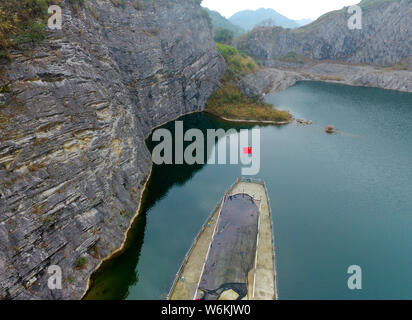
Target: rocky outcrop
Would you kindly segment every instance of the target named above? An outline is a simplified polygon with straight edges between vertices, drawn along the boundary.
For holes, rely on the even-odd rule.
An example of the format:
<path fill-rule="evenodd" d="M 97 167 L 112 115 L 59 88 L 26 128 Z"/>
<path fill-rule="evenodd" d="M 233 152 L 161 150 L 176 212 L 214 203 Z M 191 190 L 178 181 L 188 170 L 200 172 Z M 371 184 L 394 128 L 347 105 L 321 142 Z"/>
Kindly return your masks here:
<path fill-rule="evenodd" d="M 265 68 L 253 73 L 249 74 L 240 79 L 238 84 L 240 89 L 250 98 L 258 96 L 263 99 L 263 95 L 272 92 L 279 92 L 284 90 L 292 86 L 298 81 L 304 79 L 299 73 L 290 71 L 283 70 L 272 68 Z"/>
<path fill-rule="evenodd" d="M 316 21 L 306 26 L 292 30 L 288 30 L 278 27 L 262 27 L 256 28 L 240 41 L 237 45 L 251 56 L 260 60 L 267 66 L 274 67 L 274 60 L 286 58 L 290 60 L 300 56 L 316 60 L 336 60 L 356 64 L 394 65 L 399 64 L 405 67 L 412 67 L 412 0 L 363 0 L 360 4 L 362 11 L 362 30 L 351 30 L 348 26 L 348 20 L 351 15 L 347 7 L 340 10 L 331 12 L 321 17 Z"/>
<path fill-rule="evenodd" d="M 318 81 L 343 84 L 357 86 L 373 87 L 406 92 L 412 92 L 412 71 L 403 71 L 389 70 L 384 68 L 369 66 L 355 66 L 346 64 L 326 63 L 316 63 L 314 64 L 301 66 L 300 68 L 289 69 L 273 68 L 264 68 L 255 73 L 247 75 L 240 80 L 239 85 L 244 92 L 250 97 L 258 95 L 261 96 L 270 92 L 277 92 L 285 90 L 299 81 Z"/>
<path fill-rule="evenodd" d="M 99 263 L 122 245 L 126 231 L 138 207 L 142 190 L 151 168 L 151 157 L 145 145 L 145 138 L 152 128 L 186 113 L 202 110 L 208 98 L 218 85 L 226 66 L 213 41 L 210 22 L 196 0 L 158 1 L 143 0 L 131 1 L 90 0 L 75 10 L 66 0 L 63 9 L 63 30 L 49 32 L 47 38 L 41 45 L 22 52 L 12 52 L 13 62 L 1 64 L 0 93 L 0 299 L 77 299 L 82 297 L 89 277 Z M 63 272 L 63 289 L 51 291 L 47 286 L 48 278 L 47 268 L 51 265 L 59 265 Z"/>

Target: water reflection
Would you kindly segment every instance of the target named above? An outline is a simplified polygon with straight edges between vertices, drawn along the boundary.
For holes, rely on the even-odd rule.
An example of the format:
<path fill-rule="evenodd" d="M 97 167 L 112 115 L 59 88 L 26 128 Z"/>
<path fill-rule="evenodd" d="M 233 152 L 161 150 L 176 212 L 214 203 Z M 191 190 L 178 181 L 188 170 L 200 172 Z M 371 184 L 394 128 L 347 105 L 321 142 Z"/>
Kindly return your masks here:
<path fill-rule="evenodd" d="M 167 194 L 170 189 L 174 186 L 183 185 L 193 177 L 204 165 L 200 164 L 190 165 L 155 165 L 154 163 L 151 176 L 142 198 L 142 203 L 139 215 L 128 234 L 128 241 L 124 251 L 112 259 L 104 263 L 102 267 L 92 276 L 92 287 L 86 295 L 84 299 L 105 299 L 109 300 L 116 299 L 125 299 L 129 294 L 129 287 L 135 284 L 139 281 L 139 277 L 136 267 L 138 265 L 142 247 L 144 243 L 147 218 L 147 214 L 154 205 Z M 206 137 L 206 129 L 223 129 L 226 131 L 230 129 L 248 129 L 254 126 L 250 124 L 238 124 L 235 126 L 210 115 L 200 113 L 181 117 L 179 120 L 183 122 L 184 132 L 190 129 L 195 128 L 200 129 Z M 175 128 L 175 123 L 173 121 L 161 127 L 170 130 L 174 140 Z M 159 143 L 151 141 L 151 137 L 149 137 L 146 142 L 148 148 L 151 150 Z M 205 138 L 204 150 L 207 150 L 207 142 Z M 209 158 L 210 154 L 205 154 L 205 162 Z M 185 147 L 192 142 L 184 142 Z M 211 203 L 211 209 L 215 205 Z M 173 150 L 173 160 L 174 158 L 174 148 Z"/>

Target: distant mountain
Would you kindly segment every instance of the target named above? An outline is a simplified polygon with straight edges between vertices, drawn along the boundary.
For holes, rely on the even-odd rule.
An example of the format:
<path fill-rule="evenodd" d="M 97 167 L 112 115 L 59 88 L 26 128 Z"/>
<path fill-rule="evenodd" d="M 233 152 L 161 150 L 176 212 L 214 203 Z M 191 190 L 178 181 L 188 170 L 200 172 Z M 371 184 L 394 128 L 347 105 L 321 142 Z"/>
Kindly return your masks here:
<path fill-rule="evenodd" d="M 234 37 L 238 37 L 246 33 L 244 29 L 237 25 L 232 24 L 231 22 L 217 12 L 204 8 L 209 14 L 210 18 L 211 17 L 213 28 L 215 30 L 218 28 L 225 28 L 230 30 L 234 32 Z"/>
<path fill-rule="evenodd" d="M 239 26 L 248 31 L 252 30 L 254 27 L 263 25 L 270 26 L 280 26 L 286 28 L 295 28 L 301 26 L 301 24 L 282 15 L 272 9 L 263 9 L 263 8 L 255 11 L 249 10 L 241 11 L 235 14 L 229 18 L 229 21 L 234 24 Z"/>
<path fill-rule="evenodd" d="M 374 64 L 386 66 L 396 65 L 396 68 L 405 68 L 412 65 L 412 21 L 411 17 L 412 9 L 412 0 L 363 0 L 359 4 L 363 10 L 361 30 L 353 30 L 348 27 L 348 20 L 351 16 L 347 7 L 334 11 L 325 14 L 310 24 L 293 30 L 276 27 L 258 27 L 249 33 L 236 45 L 254 59 L 259 59 L 263 64 L 270 65 L 274 60 L 302 56 L 317 60 L 328 60 L 343 61 L 358 64 Z"/>
<path fill-rule="evenodd" d="M 296 20 L 294 21 L 300 25 L 298 26 L 303 26 L 311 23 L 312 22 L 314 21 L 311 19 L 299 19 L 301 20 Z"/>

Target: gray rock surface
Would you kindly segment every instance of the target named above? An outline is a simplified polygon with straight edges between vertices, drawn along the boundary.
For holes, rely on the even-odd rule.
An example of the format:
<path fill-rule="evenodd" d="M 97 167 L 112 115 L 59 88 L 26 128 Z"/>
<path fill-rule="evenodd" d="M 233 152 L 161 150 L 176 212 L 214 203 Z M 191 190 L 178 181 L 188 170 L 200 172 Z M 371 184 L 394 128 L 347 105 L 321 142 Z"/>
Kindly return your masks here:
<path fill-rule="evenodd" d="M 260 96 L 266 93 L 283 91 L 293 85 L 298 81 L 319 81 L 344 84 L 356 86 L 374 87 L 405 92 L 412 92 L 412 71 L 402 70 L 404 71 L 397 71 L 378 67 L 368 66 L 356 66 L 347 64 L 325 63 L 315 63 L 310 65 L 305 65 L 298 68 L 289 69 L 285 68 L 264 68 L 255 73 L 247 75 L 241 79 L 239 85 L 244 92 L 250 97 L 258 95 Z"/>
<path fill-rule="evenodd" d="M 14 56 L 13 62 L 0 65 L 0 88 L 9 88 L 0 98 L 0 299 L 80 299 L 85 291 L 89 277 L 102 260 L 121 247 L 127 230 L 138 207 L 142 190 L 150 172 L 151 158 L 144 141 L 152 128 L 186 113 L 202 110 L 208 98 L 216 88 L 226 67 L 214 43 L 209 20 L 196 0 L 156 1 L 145 0 L 127 1 L 125 8 L 109 0 L 90 0 L 77 11 L 67 1 L 63 9 L 64 17 L 62 31 L 49 31 L 47 38 L 41 45 L 21 52 L 11 52 Z M 51 265 L 61 266 L 63 273 L 63 289 L 52 291 L 47 286 L 48 277 L 47 268 Z"/>
<path fill-rule="evenodd" d="M 292 30 L 288 30 L 278 27 L 257 27 L 236 45 L 245 51 L 251 56 L 260 60 L 267 66 L 273 67 L 274 59 L 281 59 L 292 53 L 316 60 L 334 60 L 360 64 L 368 64 L 385 65 L 402 64 L 411 67 L 412 61 L 412 0 L 385 0 L 367 1 L 363 0 L 360 4 L 362 11 L 362 30 L 349 30 L 348 23 L 350 15 L 347 7 L 324 15 L 314 22 L 303 27 Z"/>

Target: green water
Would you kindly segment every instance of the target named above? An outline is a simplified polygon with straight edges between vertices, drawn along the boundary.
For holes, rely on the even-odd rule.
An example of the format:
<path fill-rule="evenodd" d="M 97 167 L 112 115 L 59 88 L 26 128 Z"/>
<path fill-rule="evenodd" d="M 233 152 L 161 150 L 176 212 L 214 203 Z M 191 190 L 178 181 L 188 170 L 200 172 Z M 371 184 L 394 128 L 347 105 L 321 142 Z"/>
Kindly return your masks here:
<path fill-rule="evenodd" d="M 313 126 L 290 125 L 281 127 L 267 126 L 261 127 L 261 170 L 258 178 L 264 179 L 271 199 L 276 243 L 277 282 L 280 299 L 375 299 L 387 298 L 412 299 L 412 94 L 377 89 L 309 82 L 302 82 L 281 93 L 268 96 L 269 101 L 292 112 L 295 117 L 315 121 Z M 145 197 L 143 209 L 130 237 L 130 245 L 124 254 L 108 263 L 95 277 L 94 285 L 86 298 L 113 299 L 164 299 L 184 257 L 198 231 L 225 191 L 240 174 L 240 166 L 234 165 L 218 166 L 214 165 L 196 166 L 176 166 L 155 166 Z M 229 129 L 228 125 L 204 113 L 182 117 L 186 128 L 197 127 L 203 130 L 217 128 Z M 351 265 L 361 265 L 363 274 L 363 290 L 352 291 L 347 288 L 347 268 Z M 328 125 L 333 125 L 339 130 L 337 135 L 327 135 L 323 129 Z"/>

